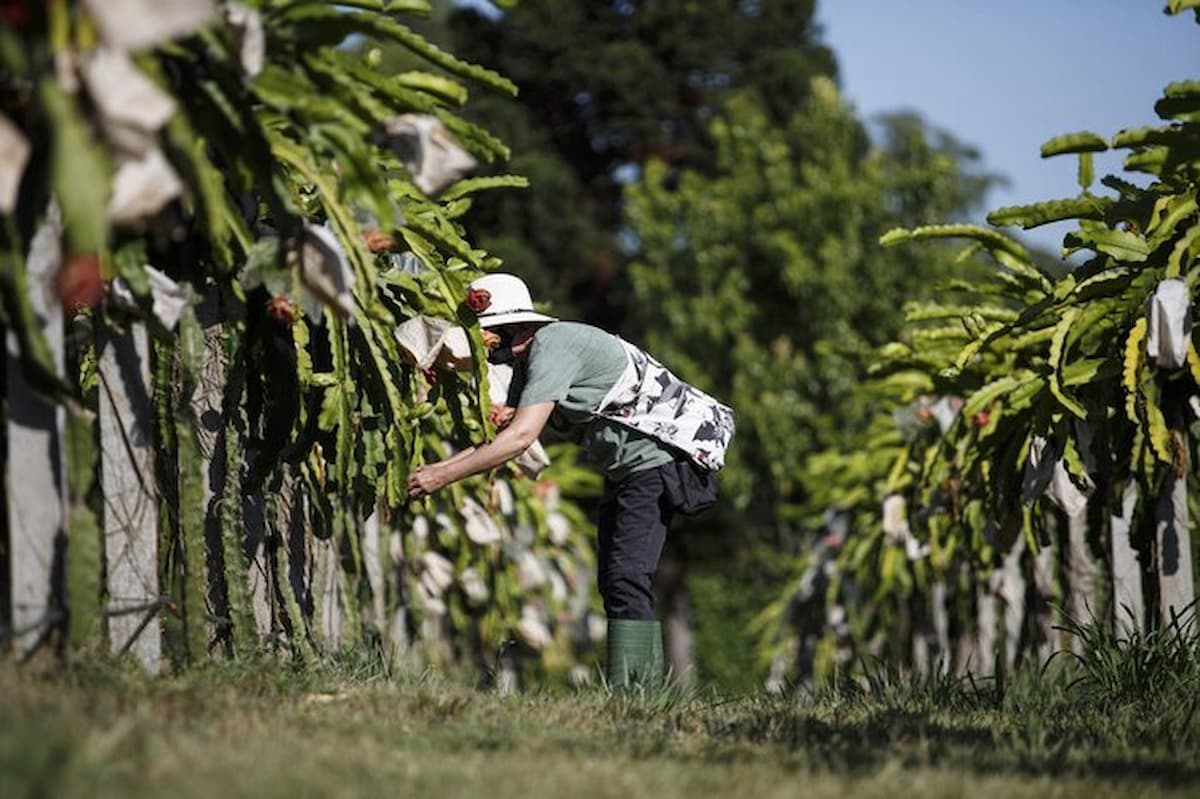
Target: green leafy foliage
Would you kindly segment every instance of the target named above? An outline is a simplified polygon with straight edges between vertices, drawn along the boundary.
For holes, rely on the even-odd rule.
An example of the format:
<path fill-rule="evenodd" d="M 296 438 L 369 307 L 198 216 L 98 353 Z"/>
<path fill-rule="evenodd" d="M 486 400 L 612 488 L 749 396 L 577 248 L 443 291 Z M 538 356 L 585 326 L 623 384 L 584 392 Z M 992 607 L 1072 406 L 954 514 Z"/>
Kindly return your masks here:
<path fill-rule="evenodd" d="M 828 476 L 808 464 L 807 455 L 848 441 L 846 434 L 874 414 L 879 399 L 861 390 L 870 353 L 900 332 L 905 312 L 897 296 L 931 299 L 939 278 L 971 274 L 977 267 L 954 264 L 952 251 L 936 247 L 878 250 L 877 237 L 896 224 L 920 225 L 967 210 L 988 181 L 969 172 L 970 151 L 909 116 L 889 118 L 881 142 L 868 146 L 860 123 L 829 81 L 819 78 L 785 125 L 777 125 L 751 92 L 733 97 L 709 127 L 717 151 L 710 169 L 675 171 L 666 162 L 650 161 L 641 180 L 628 187 L 626 213 L 640 249 L 629 270 L 634 294 L 630 333 L 684 377 L 734 406 L 739 430 L 719 480 L 727 504 L 688 531 L 688 555 L 693 573 L 715 572 L 697 584 L 740 586 L 746 597 L 730 597 L 729 608 L 741 608 L 760 584 L 778 579 L 781 553 L 802 552 L 822 537 L 822 517 L 808 514 L 813 496 L 824 493 Z M 697 610 L 722 614 L 722 618 L 698 620 L 699 645 L 714 646 L 715 632 L 734 625 L 717 601 L 696 599 Z M 731 680 L 729 656 L 718 648 L 711 657 L 699 651 L 700 673 Z"/>
<path fill-rule="evenodd" d="M 890 119 L 886 140 L 874 151 L 863 152 L 859 123 L 828 81 L 820 80 L 787 128 L 779 130 L 751 94 L 736 98 L 711 126 L 717 152 L 715 176 L 696 171 L 673 176 L 665 163 L 650 162 L 643 180 L 628 189 L 628 218 L 640 242 L 640 255 L 630 269 L 635 294 L 634 321 L 649 348 L 686 378 L 731 402 L 738 412 L 738 438 L 721 481 L 741 519 L 730 528 L 774 530 L 797 521 L 799 505 L 816 484 L 805 475 L 804 454 L 835 444 L 850 421 L 869 413 L 870 401 L 860 404 L 858 386 L 867 354 L 896 334 L 904 318 L 895 296 L 920 296 L 938 277 L 958 273 L 946 250 L 877 252 L 874 239 L 902 218 L 919 222 L 964 209 L 976 197 L 952 142 L 938 140 L 913 118 Z"/>
<path fill-rule="evenodd" d="M 1148 353 L 1147 303 L 1164 281 L 1181 278 L 1191 292 L 1200 271 L 1195 249 L 1199 155 L 1192 143 L 1198 131 L 1182 99 L 1190 96 L 1187 84 L 1172 84 L 1157 107 L 1171 124 L 1160 130 L 1123 131 L 1108 141 L 1089 133 L 1057 137 L 1043 146 L 1043 155 L 1079 154 L 1083 192 L 1075 198 L 993 211 L 989 223 L 1027 227 L 1065 219 L 1079 220 L 1063 247 L 1088 258 L 1063 276 L 1043 271 L 1026 251 L 998 231 L 957 224 L 898 228 L 880 238 L 885 247 L 925 239 L 968 239 L 964 257 L 989 256 L 996 269 L 978 281 L 954 281 L 938 303 L 913 306 L 899 340 L 879 349 L 873 369 L 879 412 L 845 447 L 815 455 L 807 467 L 823 479 L 823 491 L 813 493 L 810 514 L 837 517 L 848 535 L 839 553 L 827 556 L 828 589 L 820 596 L 791 586 L 761 617 L 764 659 L 788 658 L 788 646 L 807 648 L 810 658 L 792 661 L 804 674 L 829 674 L 848 651 L 867 652 L 914 667 L 913 648 L 929 627 L 931 606 L 945 607 L 960 642 L 977 633 L 976 613 L 1003 558 L 1015 552 L 1023 574 L 1034 580 L 1032 559 L 1019 548 L 1066 547 L 1062 497 L 1037 484 L 1035 460 L 1063 470 L 1074 490 L 1090 495 L 1087 522 L 1103 540 L 1109 519 L 1122 517 L 1122 490 L 1132 479 L 1139 490 L 1126 542 L 1147 557 L 1153 537 L 1153 515 L 1163 486 L 1186 473 L 1197 452 L 1184 401 L 1200 388 L 1193 369 L 1173 367 Z M 1118 193 L 1116 200 L 1089 194 L 1091 154 L 1111 147 L 1130 150 L 1125 169 L 1154 172 L 1155 180 L 1144 187 L 1110 175 L 1101 182 Z M 848 619 L 842 628 L 804 626 L 803 603 L 822 604 Z M 934 405 L 944 403 L 954 410 L 934 425 Z M 1095 613 L 1113 618 L 1114 609 L 1102 603 Z M 1022 641 L 1028 654 L 1036 637 L 1028 631 Z M 797 568 L 811 568 L 815 554 Z"/>

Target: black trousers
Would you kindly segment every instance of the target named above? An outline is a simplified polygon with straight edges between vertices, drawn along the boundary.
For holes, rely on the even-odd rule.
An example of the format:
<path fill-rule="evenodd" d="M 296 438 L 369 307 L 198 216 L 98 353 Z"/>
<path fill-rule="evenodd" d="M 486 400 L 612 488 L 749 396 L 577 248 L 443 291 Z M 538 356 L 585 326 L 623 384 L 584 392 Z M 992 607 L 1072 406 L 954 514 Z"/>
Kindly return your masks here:
<path fill-rule="evenodd" d="M 667 495 L 664 470 L 676 468 L 673 462 L 663 466 L 635 472 L 619 481 L 606 481 L 599 507 L 598 530 L 599 549 L 598 583 L 606 614 L 609 619 L 638 620 L 655 620 L 653 581 L 674 510 L 673 504 Z"/>

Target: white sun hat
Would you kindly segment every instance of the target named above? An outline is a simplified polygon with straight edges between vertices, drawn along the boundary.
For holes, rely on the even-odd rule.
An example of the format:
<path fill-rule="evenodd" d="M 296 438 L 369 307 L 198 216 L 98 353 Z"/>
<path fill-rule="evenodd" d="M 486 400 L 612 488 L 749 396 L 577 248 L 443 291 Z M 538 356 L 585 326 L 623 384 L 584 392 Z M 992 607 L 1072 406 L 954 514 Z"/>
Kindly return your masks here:
<path fill-rule="evenodd" d="M 525 283 L 515 275 L 503 273 L 493 273 L 477 279 L 468 286 L 466 304 L 476 315 L 481 327 L 486 328 L 525 322 L 555 322 L 556 318 L 535 311 L 530 293 Z"/>

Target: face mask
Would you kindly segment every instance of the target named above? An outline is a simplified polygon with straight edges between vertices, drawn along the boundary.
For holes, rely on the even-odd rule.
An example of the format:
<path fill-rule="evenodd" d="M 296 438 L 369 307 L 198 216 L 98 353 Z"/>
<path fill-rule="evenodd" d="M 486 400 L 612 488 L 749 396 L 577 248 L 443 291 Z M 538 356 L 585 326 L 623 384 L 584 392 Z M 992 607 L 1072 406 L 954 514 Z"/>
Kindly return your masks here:
<path fill-rule="evenodd" d="M 487 359 L 490 364 L 497 365 L 503 365 L 513 362 L 515 358 L 510 345 L 508 346 L 503 344 L 491 350 L 488 353 Z"/>
<path fill-rule="evenodd" d="M 512 351 L 513 336 L 510 331 L 500 330 L 495 331 L 500 338 L 499 344 L 488 352 L 488 362 L 494 365 L 500 365 L 511 363 L 515 357 Z"/>

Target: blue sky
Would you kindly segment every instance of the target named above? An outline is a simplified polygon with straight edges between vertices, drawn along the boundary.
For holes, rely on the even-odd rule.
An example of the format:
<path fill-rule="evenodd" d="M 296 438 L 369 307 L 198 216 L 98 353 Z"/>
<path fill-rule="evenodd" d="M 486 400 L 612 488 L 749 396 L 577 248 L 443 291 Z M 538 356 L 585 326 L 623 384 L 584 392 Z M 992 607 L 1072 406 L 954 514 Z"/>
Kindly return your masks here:
<path fill-rule="evenodd" d="M 1166 0 L 956 0 L 821 0 L 817 15 L 840 64 L 843 95 L 867 118 L 884 111 L 915 110 L 931 123 L 981 150 L 985 169 L 1007 175 L 1011 186 L 993 191 L 986 204 L 987 209 L 1077 194 L 1075 158 L 1040 159 L 1039 148 L 1044 141 L 1062 133 L 1090 130 L 1107 137 L 1121 129 L 1159 123 L 1152 108 L 1164 85 L 1174 80 L 1200 79 L 1200 29 L 1189 12 L 1171 17 L 1161 13 Z M 1071 224 L 1063 223 L 1020 234 L 1056 252 Z M 1120 172 L 1120 158 L 1106 154 L 1097 157 L 1097 176 Z"/>

